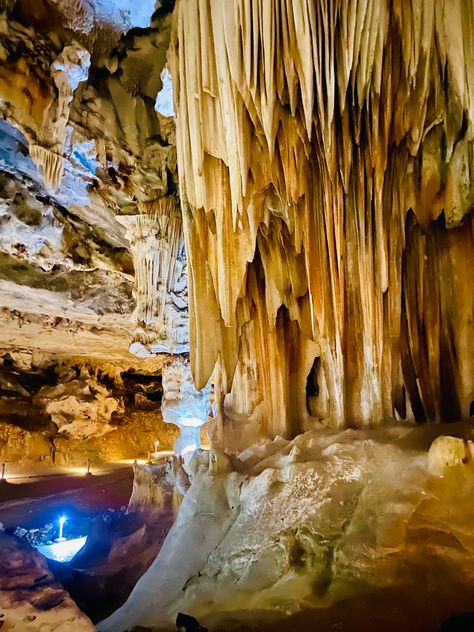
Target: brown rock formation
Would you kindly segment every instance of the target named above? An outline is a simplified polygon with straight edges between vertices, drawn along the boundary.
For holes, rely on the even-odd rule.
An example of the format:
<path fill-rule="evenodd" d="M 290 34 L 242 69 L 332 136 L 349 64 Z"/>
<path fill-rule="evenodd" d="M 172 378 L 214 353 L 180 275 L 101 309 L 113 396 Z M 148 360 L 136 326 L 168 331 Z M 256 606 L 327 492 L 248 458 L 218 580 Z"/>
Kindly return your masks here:
<path fill-rule="evenodd" d="M 95 629 L 90 620 L 83 614 L 60 584 L 56 583 L 44 558 L 26 543 L 14 537 L 0 533 L 0 606 L 2 614 L 2 624 L 8 630 L 15 630 L 23 632 L 38 630 L 62 632 L 91 632 Z"/>
<path fill-rule="evenodd" d="M 233 426 L 241 434 L 240 418 L 250 416 L 262 434 L 293 436 L 320 423 L 333 426 L 368 426 L 396 418 L 421 422 L 469 418 L 474 397 L 473 265 L 474 77 L 474 4 L 469 1 L 374 3 L 364 0 L 267 2 L 192 0 L 177 4 L 171 68 L 173 77 L 181 196 L 188 261 L 192 357 L 197 388 L 204 385 L 216 365 L 223 412 L 221 430 L 230 443 Z"/>

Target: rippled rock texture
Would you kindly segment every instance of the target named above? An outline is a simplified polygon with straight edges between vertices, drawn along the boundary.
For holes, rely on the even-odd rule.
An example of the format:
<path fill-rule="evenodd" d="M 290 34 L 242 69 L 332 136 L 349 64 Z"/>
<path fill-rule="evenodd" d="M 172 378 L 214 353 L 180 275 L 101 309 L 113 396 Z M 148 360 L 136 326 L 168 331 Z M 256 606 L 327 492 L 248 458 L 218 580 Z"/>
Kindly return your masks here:
<path fill-rule="evenodd" d="M 289 2 L 190 0 L 177 3 L 171 60 L 175 100 L 177 149 L 188 261 L 192 360 L 198 389 L 205 383 L 216 365 L 222 414 L 221 440 L 229 449 L 269 434 L 290 437 L 319 425 L 365 427 L 396 419 L 420 422 L 468 419 L 474 398 L 473 274 L 474 70 L 474 6 L 471 0 L 376 2 L 365 0 L 296 0 Z"/>
<path fill-rule="evenodd" d="M 17 538 L 0 533 L 0 604 L 2 627 L 12 632 L 33 632 L 39 630 L 46 632 L 92 632 L 95 628 L 89 619 L 81 612 L 61 585 L 55 581 L 49 569 L 45 558 L 27 544 Z"/>

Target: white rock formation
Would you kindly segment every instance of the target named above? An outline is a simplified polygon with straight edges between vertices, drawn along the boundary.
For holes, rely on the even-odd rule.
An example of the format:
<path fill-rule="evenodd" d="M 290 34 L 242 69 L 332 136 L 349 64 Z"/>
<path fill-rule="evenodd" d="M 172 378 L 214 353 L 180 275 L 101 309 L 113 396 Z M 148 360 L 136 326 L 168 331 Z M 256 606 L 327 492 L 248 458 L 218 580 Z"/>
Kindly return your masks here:
<path fill-rule="evenodd" d="M 135 331 L 130 348 L 130 352 L 144 359 L 160 353 L 171 354 L 163 366 L 163 389 L 162 410 L 163 420 L 177 425 L 180 429 L 180 436 L 175 445 L 176 454 L 189 456 L 200 446 L 200 427 L 207 422 L 210 405 L 210 382 L 201 390 L 195 389 L 188 358 L 177 354 L 189 351 L 186 265 L 181 219 L 173 198 L 164 198 L 152 203 L 141 203 L 140 207 L 148 213 L 132 216 L 118 216 L 117 221 L 127 228 L 127 236 L 130 241 L 135 271 L 134 296 L 136 300 L 136 308 L 134 313 Z"/>
<path fill-rule="evenodd" d="M 211 474 L 201 458 L 177 519 L 156 561 L 139 581 L 127 603 L 98 627 L 101 632 L 121 632 L 137 624 L 165 630 L 179 611 L 189 612 L 209 626 L 228 617 L 248 617 L 255 624 L 255 616 L 286 616 L 301 609 L 321 606 L 356 595 L 358 591 L 388 588 L 416 590 L 421 572 L 422 581 L 442 585 L 452 569 L 462 568 L 464 585 L 474 587 L 474 505 L 463 501 L 474 492 L 474 468 L 469 464 L 452 471 L 448 479 L 431 476 L 428 466 L 428 449 L 432 434 L 431 429 L 398 427 L 390 430 L 306 433 L 289 442 L 281 438 L 259 444 L 233 457 L 235 472 Z M 434 559 L 444 563 L 447 575 L 440 578 L 435 569 Z M 473 431 L 466 426 L 456 429 L 470 436 Z"/>
<path fill-rule="evenodd" d="M 189 459 L 193 452 L 200 447 L 200 429 L 208 420 L 210 408 L 210 386 L 209 382 L 201 391 L 196 390 L 194 385 L 188 358 L 181 356 L 172 356 L 163 364 L 162 383 L 163 387 L 162 410 L 163 421 L 177 425 L 180 430 L 180 435 L 175 445 L 175 453 Z"/>
<path fill-rule="evenodd" d="M 180 353 L 188 351 L 186 264 L 181 220 L 174 198 L 165 198 L 152 203 L 141 203 L 141 208 L 149 212 L 133 216 L 117 216 L 117 221 L 128 229 L 126 235 L 130 241 L 135 271 L 135 281 L 134 294 L 136 305 L 133 317 L 136 328 L 130 351 L 140 357 L 150 357 L 159 353 Z"/>
<path fill-rule="evenodd" d="M 51 387 L 47 386 L 41 388 L 34 398 L 35 402 L 43 405 L 46 412 L 51 415 L 52 421 L 57 425 L 59 433 L 72 437 L 86 439 L 92 437 L 99 437 L 115 429 L 109 423 L 114 412 L 123 412 L 123 402 L 111 396 L 110 392 L 93 376 L 84 370 L 79 378 L 63 382 Z"/>
<path fill-rule="evenodd" d="M 158 93 L 155 105 L 155 109 L 162 115 L 166 117 L 170 117 L 174 116 L 173 99 L 172 78 L 166 66 L 161 73 L 161 78 L 163 86 L 159 93 Z"/>

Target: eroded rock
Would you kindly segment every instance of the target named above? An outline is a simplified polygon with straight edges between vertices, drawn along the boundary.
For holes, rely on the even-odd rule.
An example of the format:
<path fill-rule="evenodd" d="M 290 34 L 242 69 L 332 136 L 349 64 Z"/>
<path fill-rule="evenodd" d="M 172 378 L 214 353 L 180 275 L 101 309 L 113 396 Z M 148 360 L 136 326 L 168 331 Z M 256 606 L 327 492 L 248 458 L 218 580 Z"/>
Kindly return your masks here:
<path fill-rule="evenodd" d="M 40 629 L 46 632 L 91 632 L 95 629 L 90 619 L 81 612 L 65 590 L 55 580 L 47 565 L 45 558 L 27 544 L 17 538 L 0 533 L 0 603 L 2 627 L 13 632 L 33 632 Z"/>

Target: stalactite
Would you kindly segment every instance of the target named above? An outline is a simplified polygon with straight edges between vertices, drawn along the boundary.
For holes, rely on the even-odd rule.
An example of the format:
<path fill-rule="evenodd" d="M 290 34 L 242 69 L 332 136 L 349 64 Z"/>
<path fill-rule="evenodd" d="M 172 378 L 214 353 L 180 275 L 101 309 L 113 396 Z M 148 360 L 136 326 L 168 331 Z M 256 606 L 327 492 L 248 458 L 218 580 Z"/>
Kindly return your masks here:
<path fill-rule="evenodd" d="M 60 188 L 64 167 L 63 153 L 67 132 L 66 128 L 69 118 L 70 106 L 75 90 L 80 82 L 87 78 L 90 64 L 90 53 L 75 42 L 65 47 L 61 53 L 51 65 L 51 71 L 58 93 L 57 99 L 43 115 L 43 124 L 38 134 L 37 143 L 30 143 L 30 154 L 32 159 L 38 167 L 42 169 L 45 184 L 52 192 L 56 192 Z"/>
<path fill-rule="evenodd" d="M 169 62 L 174 86 L 179 173 L 189 274 L 191 355 L 197 386 L 203 385 L 216 365 L 226 435 L 246 415 L 266 434 L 295 434 L 319 422 L 335 426 L 377 424 L 394 418 L 419 421 L 447 419 L 450 405 L 456 417 L 467 418 L 474 393 L 473 276 L 461 262 L 470 262 L 473 250 L 472 211 L 474 203 L 474 0 L 414 1 L 320 0 L 232 0 L 180 0 L 175 11 L 174 40 Z M 318 357 L 318 403 L 306 404 L 305 383 Z"/>
<path fill-rule="evenodd" d="M 41 170 L 46 187 L 52 191 L 56 191 L 59 189 L 62 179 L 64 168 L 64 160 L 63 156 L 39 145 L 30 145 L 29 151 L 31 159 Z"/>
<path fill-rule="evenodd" d="M 130 241 L 135 270 L 135 284 L 134 295 L 137 304 L 133 315 L 136 325 L 135 332 L 131 347 L 132 352 L 138 355 L 154 355 L 161 352 L 168 353 L 188 351 L 186 277 L 186 269 L 181 217 L 174 198 L 168 197 L 153 201 L 139 202 L 141 214 L 132 216 L 118 216 L 117 220 L 127 228 L 127 236 Z"/>

